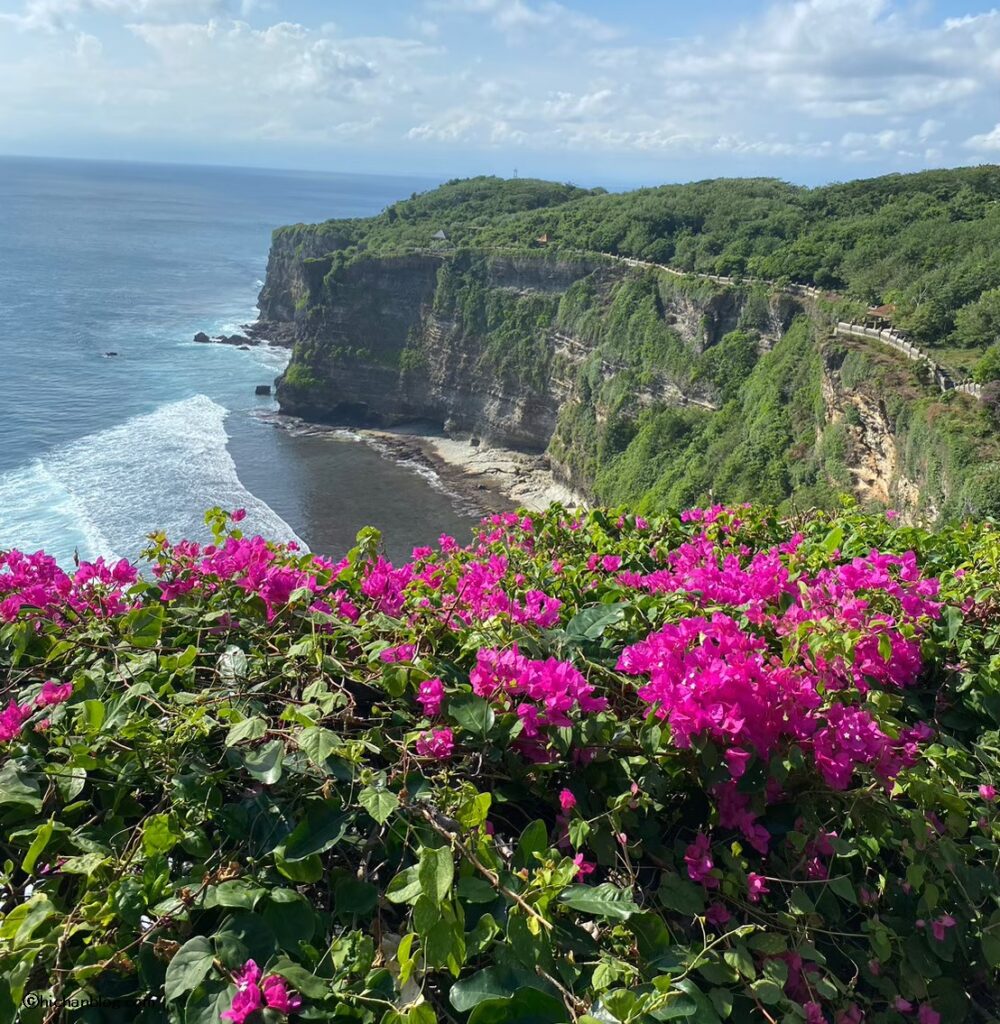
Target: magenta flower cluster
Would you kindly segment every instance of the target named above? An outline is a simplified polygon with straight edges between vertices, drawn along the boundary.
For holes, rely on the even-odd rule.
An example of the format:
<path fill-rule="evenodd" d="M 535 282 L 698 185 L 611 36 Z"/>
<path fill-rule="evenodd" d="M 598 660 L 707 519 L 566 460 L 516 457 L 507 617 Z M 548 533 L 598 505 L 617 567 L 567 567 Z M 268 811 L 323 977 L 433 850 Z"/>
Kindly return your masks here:
<path fill-rule="evenodd" d="M 594 696 L 595 689 L 571 663 L 551 657 L 543 661 L 526 658 L 515 645 L 508 650 L 482 649 L 478 652 L 476 665 L 470 674 L 470 682 L 474 693 L 489 700 L 501 710 L 514 710 L 521 724 L 522 750 L 531 757 L 544 758 L 546 733 L 550 728 L 570 727 L 573 723 L 571 712 L 594 713 L 607 708 L 607 698 Z"/>
<path fill-rule="evenodd" d="M 221 1018 L 237 1024 L 244 1024 L 252 1015 L 265 1006 L 284 1014 L 288 1014 L 301 1007 L 301 998 L 289 989 L 284 978 L 273 974 L 262 979 L 262 971 L 254 960 L 250 959 L 245 964 L 243 968 L 234 974 L 237 991 L 230 1008 L 222 1012 Z"/>
<path fill-rule="evenodd" d="M 16 550 L 0 553 L 0 623 L 12 622 L 21 614 L 65 623 L 86 615 L 103 618 L 117 616 L 129 609 L 128 588 L 137 580 L 137 571 L 127 560 L 121 560 L 108 565 L 101 557 L 92 563 L 82 562 L 72 575 L 61 569 L 53 558 L 41 552 L 29 555 Z"/>

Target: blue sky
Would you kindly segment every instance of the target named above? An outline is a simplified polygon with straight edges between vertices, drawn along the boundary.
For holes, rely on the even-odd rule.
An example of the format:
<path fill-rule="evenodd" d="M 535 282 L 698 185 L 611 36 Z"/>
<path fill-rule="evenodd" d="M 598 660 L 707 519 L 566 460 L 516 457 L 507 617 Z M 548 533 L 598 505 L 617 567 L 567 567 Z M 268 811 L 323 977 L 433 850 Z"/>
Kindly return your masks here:
<path fill-rule="evenodd" d="M 1000 10 L 971 0 L 725 0 L 699 3 L 654 0 L 366 0 L 0 0 L 0 150 L 14 153 L 456 176 L 477 173 L 536 175 L 613 186 L 729 175 L 770 175 L 807 183 L 1000 160 Z"/>

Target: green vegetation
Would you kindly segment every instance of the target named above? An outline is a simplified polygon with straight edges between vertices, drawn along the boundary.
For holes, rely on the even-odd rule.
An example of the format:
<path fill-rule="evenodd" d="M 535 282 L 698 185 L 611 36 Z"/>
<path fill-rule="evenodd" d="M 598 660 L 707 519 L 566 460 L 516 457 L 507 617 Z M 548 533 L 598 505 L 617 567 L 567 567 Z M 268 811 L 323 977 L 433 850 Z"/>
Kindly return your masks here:
<path fill-rule="evenodd" d="M 339 563 L 240 532 L 241 512 L 209 511 L 212 545 L 154 535 L 141 563 L 85 563 L 62 570 L 47 555 L 0 551 L 0 671 L 7 682 L 0 723 L 0 1021 L 22 1024 L 617 1024 L 746 1024 L 763 1020 L 795 1024 L 986 1024 L 1000 1014 L 1000 533 L 991 522 L 930 532 L 850 510 L 780 519 L 761 506 L 639 516 L 621 508 L 573 512 L 555 505 L 543 513 L 495 515 L 466 544 L 447 536 L 394 567 L 371 528 Z"/>
<path fill-rule="evenodd" d="M 984 348 L 997 338 L 1000 300 L 1000 167 L 987 166 L 884 177 L 807 190 L 771 179 L 724 179 L 613 194 L 532 180 L 485 178 L 457 181 L 391 206 L 378 217 L 280 229 L 275 237 L 306 245 L 312 257 L 352 246 L 354 252 L 383 252 L 430 245 L 436 230 L 445 230 L 450 242 L 461 245 L 530 247 L 543 232 L 551 236 L 548 251 L 575 249 L 628 255 L 692 271 L 800 282 L 842 291 L 863 303 L 895 302 L 897 323 L 925 344 L 941 344 L 951 337 L 956 345 Z"/>
<path fill-rule="evenodd" d="M 320 386 L 321 382 L 305 363 L 297 362 L 289 365 L 284 374 L 284 383 L 289 387 L 306 390 Z"/>
<path fill-rule="evenodd" d="M 436 315 L 453 320 L 458 330 L 474 340 L 473 344 L 480 346 L 484 366 L 504 379 L 538 390 L 544 388 L 550 374 L 552 350 L 549 336 L 558 306 L 558 297 L 537 293 L 524 294 L 510 289 L 489 287 L 489 257 L 460 255 L 456 261 L 445 263 L 440 270 L 432 307 Z"/>
<path fill-rule="evenodd" d="M 771 353 L 764 354 L 731 399 L 717 411 L 655 409 L 639 417 L 637 435 L 618 455 L 604 448 L 596 476 L 595 491 L 600 500 L 614 502 L 639 500 L 642 510 L 675 503 L 688 504 L 725 495 L 729 501 L 765 500 L 779 505 L 794 494 L 808 493 L 813 503 L 830 504 L 834 493 L 824 486 L 815 446 L 817 428 L 822 422 L 823 409 L 820 388 L 821 361 L 805 318 L 795 324 Z M 739 351 L 746 362 L 751 362 L 740 334 L 730 336 L 719 349 Z M 722 362 L 713 351 L 707 361 L 710 369 Z"/>
<path fill-rule="evenodd" d="M 375 218 L 330 220 L 316 225 L 296 224 L 275 229 L 273 236 L 275 243 L 289 244 L 306 257 L 318 257 L 345 249 L 348 260 L 365 252 L 383 254 L 393 251 L 464 243 L 474 239 L 498 219 L 528 213 L 539 208 L 551 207 L 582 197 L 602 194 L 604 189 L 587 190 L 571 185 L 532 179 L 504 180 L 493 176 L 451 181 L 430 191 L 393 204 Z M 448 238 L 442 242 L 432 237 L 439 231 L 444 231 Z"/>
<path fill-rule="evenodd" d="M 548 452 L 573 482 L 601 502 L 630 502 L 646 510 L 713 500 L 765 500 L 785 510 L 833 504 L 858 483 L 858 460 L 864 458 L 908 493 L 907 509 L 936 519 L 1000 510 L 1000 444 L 990 407 L 956 395 L 943 397 L 918 367 L 874 345 L 844 346 L 828 337 L 834 320 L 861 318 L 869 302 L 893 301 L 898 322 L 956 374 L 988 382 L 1000 377 L 1000 168 L 982 167 L 887 177 L 811 190 L 764 179 L 710 181 L 614 194 L 537 181 L 485 178 L 457 181 L 396 204 L 374 218 L 280 229 L 275 238 L 298 253 L 318 333 L 296 350 L 292 373 L 300 362 L 322 379 L 329 359 L 347 360 L 341 342 L 320 343 L 325 305 L 349 307 L 365 335 L 358 359 L 372 346 L 388 352 L 370 360 L 401 368 L 415 388 L 434 361 L 426 344 L 449 346 L 503 386 L 544 397 L 554 379 L 569 387 Z M 431 307 L 438 326 L 426 335 L 417 312 L 405 348 L 380 317 L 385 295 L 349 281 L 347 267 L 416 250 L 442 252 Z M 730 285 L 602 260 L 599 253 L 626 254 L 699 273 L 732 275 L 744 281 Z M 791 281 L 839 290 L 803 304 L 780 288 Z M 854 396 L 832 409 L 823 384 Z"/>

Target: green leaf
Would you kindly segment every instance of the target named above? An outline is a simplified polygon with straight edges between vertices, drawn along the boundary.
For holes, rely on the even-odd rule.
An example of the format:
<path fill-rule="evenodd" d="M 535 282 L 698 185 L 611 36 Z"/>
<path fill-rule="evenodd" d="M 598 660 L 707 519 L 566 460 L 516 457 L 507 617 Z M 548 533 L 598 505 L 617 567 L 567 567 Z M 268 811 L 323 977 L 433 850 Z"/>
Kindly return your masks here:
<path fill-rule="evenodd" d="M 149 856 L 153 856 L 170 852 L 183 837 L 183 833 L 175 823 L 171 815 L 165 814 L 156 814 L 147 818 L 143 826 L 142 835 L 142 843 L 144 852 Z"/>
<path fill-rule="evenodd" d="M 842 875 L 828 879 L 829 888 L 840 897 L 853 905 L 857 906 L 858 902 L 854 888 L 848 876 Z"/>
<path fill-rule="evenodd" d="M 389 790 L 368 785 L 359 795 L 359 802 L 368 812 L 371 817 L 379 824 L 383 824 L 399 806 L 399 799 L 397 795 Z"/>
<path fill-rule="evenodd" d="M 217 667 L 221 681 L 230 686 L 246 681 L 248 665 L 246 653 L 236 645 L 228 645 L 218 659 Z"/>
<path fill-rule="evenodd" d="M 218 907 L 227 907 L 251 910 L 255 904 L 265 892 L 263 888 L 245 880 L 239 879 L 225 881 L 217 885 L 209 887 L 206 893 L 204 905 L 207 909 Z"/>
<path fill-rule="evenodd" d="M 471 876 L 460 879 L 456 888 L 459 898 L 469 903 L 486 903 L 494 901 L 497 896 L 497 891 L 483 878 Z"/>
<path fill-rule="evenodd" d="M 244 755 L 244 765 L 247 771 L 256 779 L 266 785 L 272 785 L 279 781 L 282 774 L 284 751 L 284 743 L 276 738 L 254 752 Z"/>
<path fill-rule="evenodd" d="M 514 865 L 518 868 L 528 867 L 533 868 L 537 863 L 535 854 L 543 854 L 549 849 L 548 830 L 544 821 L 537 819 L 526 826 L 519 839 L 514 858 Z"/>
<path fill-rule="evenodd" d="M 98 700 L 89 699 L 82 702 L 78 707 L 79 711 L 78 718 L 80 728 L 89 733 L 98 733 L 105 721 L 106 711 L 104 703 Z"/>
<path fill-rule="evenodd" d="M 559 894 L 559 901 L 570 908 L 592 916 L 616 920 L 626 920 L 634 913 L 639 912 L 639 908 L 633 901 L 629 892 L 606 882 L 596 886 L 582 885 L 570 885 Z"/>
<path fill-rule="evenodd" d="M 332 984 L 330 980 L 316 977 L 300 965 L 292 961 L 287 957 L 281 956 L 273 964 L 268 967 L 268 974 L 276 974 L 286 979 L 297 992 L 306 998 L 312 1000 L 322 1000 L 331 993 Z"/>
<path fill-rule="evenodd" d="M 50 819 L 47 823 L 40 825 L 36 831 L 35 837 L 31 843 L 23 859 L 21 867 L 26 874 L 31 874 L 39 857 L 46 847 L 52 836 L 54 829 L 54 822 Z"/>
<path fill-rule="evenodd" d="M 29 942 L 37 928 L 56 914 L 56 908 L 44 893 L 36 893 L 25 902 L 15 907 L 0 920 L 0 939 L 10 940 L 10 946 L 15 949 Z"/>
<path fill-rule="evenodd" d="M 399 903 L 412 903 L 422 894 L 422 888 L 417 865 L 408 868 L 398 874 L 390 881 L 385 893 L 386 897 L 390 902 Z"/>
<path fill-rule="evenodd" d="M 225 747 L 233 746 L 243 741 L 260 739 L 266 734 L 267 726 L 265 720 L 259 717 L 251 717 L 231 727 L 225 739 Z"/>
<path fill-rule="evenodd" d="M 37 813 L 42 811 L 41 791 L 35 774 L 29 767 L 30 763 L 24 759 L 19 760 L 9 759 L 0 768 L 0 804 L 18 804 L 26 806 Z"/>
<path fill-rule="evenodd" d="M 95 852 L 69 858 L 61 862 L 60 871 L 64 874 L 71 874 L 92 875 L 103 865 L 111 863 L 111 858 L 103 854 Z"/>
<path fill-rule="evenodd" d="M 574 849 L 579 850 L 584 844 L 591 831 L 591 826 L 585 819 L 579 818 L 575 818 L 569 823 L 568 830 L 568 834 L 572 845 Z"/>
<path fill-rule="evenodd" d="M 295 736 L 297 744 L 315 766 L 321 770 L 325 770 L 327 760 L 331 754 L 340 748 L 341 743 L 337 735 L 330 730 L 317 726 L 312 726 L 304 729 Z"/>
<path fill-rule="evenodd" d="M 162 631 L 165 609 L 162 604 L 149 604 L 128 613 L 121 619 L 120 626 L 123 638 L 129 645 L 141 648 L 152 648 L 159 642 Z"/>
<path fill-rule="evenodd" d="M 419 935 L 425 937 L 437 925 L 441 918 L 440 904 L 425 894 L 421 894 L 414 904 L 411 918 L 412 928 Z"/>
<path fill-rule="evenodd" d="M 628 607 L 627 603 L 620 602 L 611 604 L 600 604 L 585 608 L 577 613 L 566 625 L 565 632 L 570 642 L 586 640 L 592 641 L 600 639 L 607 628 L 621 621 Z"/>
<path fill-rule="evenodd" d="M 994 969 L 1000 968 L 1000 909 L 991 915 L 987 927 L 983 932 L 981 939 L 981 943 L 984 957 L 987 963 Z"/>
<path fill-rule="evenodd" d="M 750 986 L 750 990 L 756 998 L 766 1005 L 774 1005 L 781 1001 L 782 997 L 782 990 L 781 986 L 772 980 L 764 978 L 753 982 Z"/>
<path fill-rule="evenodd" d="M 167 966 L 164 984 L 164 994 L 167 1000 L 174 1000 L 197 987 L 207 976 L 212 967 L 214 956 L 214 951 L 209 939 L 203 936 L 195 936 L 187 941 L 177 952 Z"/>
<path fill-rule="evenodd" d="M 836 550 L 840 549 L 842 545 L 844 533 L 842 526 L 839 524 L 829 531 L 821 546 L 822 551 L 829 556 Z"/>
<path fill-rule="evenodd" d="M 480 738 L 485 738 L 495 722 L 495 714 L 489 703 L 483 698 L 473 694 L 458 694 L 448 700 L 448 714 L 458 725 Z"/>
<path fill-rule="evenodd" d="M 274 850 L 275 864 L 279 872 L 291 881 L 309 883 L 318 881 L 323 875 L 323 864 L 319 854 L 313 854 L 294 861 L 289 861 L 285 858 L 283 850 L 280 846 Z"/>
<path fill-rule="evenodd" d="M 721 988 L 712 988 L 708 994 L 710 999 L 716 1011 L 720 1017 L 724 1019 L 729 1017 L 733 1008 L 733 993 L 727 989 Z"/>
<path fill-rule="evenodd" d="M 426 895 L 439 904 L 449 896 L 454 878 L 454 863 L 451 849 L 444 847 L 433 849 L 424 847 L 420 852 L 418 875 L 422 893 Z"/>
<path fill-rule="evenodd" d="M 705 912 L 705 904 L 704 889 L 686 880 L 675 874 L 664 874 L 657 895 L 661 904 L 666 908 L 688 916 L 699 916 Z"/>
<path fill-rule="evenodd" d="M 477 1004 L 468 1018 L 468 1024 L 568 1024 L 570 1018 L 565 1007 L 560 999 L 533 988 L 524 988 L 508 999 L 488 999 Z"/>
<path fill-rule="evenodd" d="M 310 807 L 305 818 L 296 827 L 284 842 L 282 852 L 286 863 L 303 860 L 313 855 L 323 853 L 338 843 L 344 837 L 355 816 L 350 812 L 345 812 L 324 804 L 319 806 L 314 805 Z"/>
<path fill-rule="evenodd" d="M 82 792 L 87 780 L 87 771 L 80 767 L 69 767 L 60 765 L 50 767 L 49 775 L 55 785 L 64 804 L 70 804 Z"/>
<path fill-rule="evenodd" d="M 461 1013 L 471 1010 L 481 1002 L 492 999 L 509 999 L 522 990 L 528 988 L 536 989 L 554 996 L 556 993 L 553 987 L 535 974 L 516 965 L 506 965 L 486 968 L 454 983 L 449 991 L 449 999 L 453 1007 Z"/>
<path fill-rule="evenodd" d="M 338 915 L 345 916 L 361 915 L 366 916 L 373 912 L 378 902 L 378 889 L 374 884 L 350 876 L 339 879 L 334 888 L 334 908 Z"/>
<path fill-rule="evenodd" d="M 317 915 L 311 906 L 302 896 L 289 890 L 277 889 L 270 892 L 267 899 L 257 904 L 258 912 L 274 933 L 277 942 L 281 948 L 294 955 L 301 952 L 302 943 L 308 943 L 312 941 L 317 926 Z"/>
<path fill-rule="evenodd" d="M 760 932 L 751 936 L 748 940 L 748 946 L 755 951 L 769 955 L 776 955 L 785 952 L 787 948 L 787 940 L 785 936 L 777 933 L 769 932 Z"/>

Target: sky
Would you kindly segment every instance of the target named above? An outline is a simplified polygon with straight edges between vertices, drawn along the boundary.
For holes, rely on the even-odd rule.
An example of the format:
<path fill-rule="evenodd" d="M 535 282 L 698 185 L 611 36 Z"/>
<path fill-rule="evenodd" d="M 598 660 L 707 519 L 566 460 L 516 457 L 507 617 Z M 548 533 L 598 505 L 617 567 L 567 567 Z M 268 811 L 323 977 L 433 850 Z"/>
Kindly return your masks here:
<path fill-rule="evenodd" d="M 0 153 L 200 163 L 454 177 L 482 173 L 529 175 L 610 187 L 739 175 L 765 175 L 808 184 L 929 168 L 1000 161 L 1000 10 L 970 0 L 440 0 L 0 0 Z"/>

